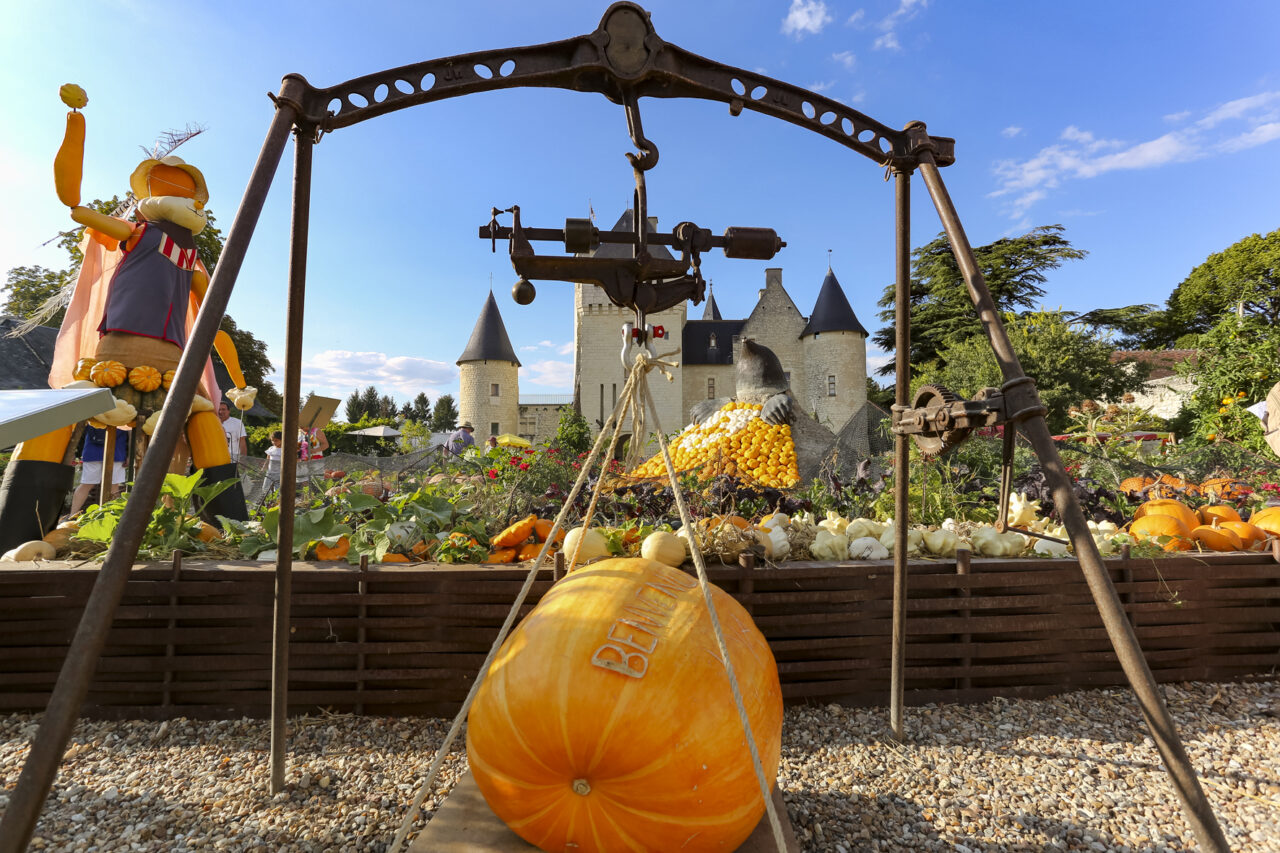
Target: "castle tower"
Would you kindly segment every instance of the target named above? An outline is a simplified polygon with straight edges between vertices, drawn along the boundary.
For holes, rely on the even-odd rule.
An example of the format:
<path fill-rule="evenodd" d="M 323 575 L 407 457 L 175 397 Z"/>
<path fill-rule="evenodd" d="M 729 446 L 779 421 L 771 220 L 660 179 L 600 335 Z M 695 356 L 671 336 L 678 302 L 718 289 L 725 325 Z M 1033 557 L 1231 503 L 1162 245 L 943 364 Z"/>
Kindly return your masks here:
<path fill-rule="evenodd" d="M 456 362 L 460 366 L 459 422 L 470 421 L 475 427 L 474 435 L 477 445 L 483 445 L 490 435 L 517 432 L 519 426 L 518 373 L 520 363 L 511 344 L 492 291 L 484 305 L 465 349 Z"/>
<path fill-rule="evenodd" d="M 577 283 L 575 287 L 574 310 L 575 399 L 578 409 L 597 433 L 614 408 L 627 380 L 621 359 L 623 324 L 635 320 L 634 311 L 614 305 L 597 285 Z M 682 366 L 673 370 L 674 381 L 668 382 L 655 372 L 649 375 L 649 383 L 663 429 L 670 433 L 687 423 L 682 399 L 683 377 Z M 654 341 L 654 349 L 659 354 L 677 349 L 685 323 L 687 303 L 682 301 L 678 305 L 647 317 L 647 323 L 663 327 L 668 337 Z M 630 257 L 631 247 L 623 244 L 602 244 L 594 253 L 594 257 Z M 612 230 L 632 231 L 632 213 L 629 209 L 619 219 Z M 671 257 L 664 246 L 654 246 L 649 249 L 654 257 Z M 657 217 L 649 217 L 650 229 L 657 229 Z M 624 432 L 629 430 L 629 423 L 624 423 Z"/>
<path fill-rule="evenodd" d="M 835 432 L 839 432 L 849 418 L 866 404 L 866 331 L 857 318 L 833 271 L 829 268 L 808 321 L 800 335 L 805 366 L 803 381 L 797 382 L 793 379 L 793 390 L 800 405 L 820 422 Z"/>

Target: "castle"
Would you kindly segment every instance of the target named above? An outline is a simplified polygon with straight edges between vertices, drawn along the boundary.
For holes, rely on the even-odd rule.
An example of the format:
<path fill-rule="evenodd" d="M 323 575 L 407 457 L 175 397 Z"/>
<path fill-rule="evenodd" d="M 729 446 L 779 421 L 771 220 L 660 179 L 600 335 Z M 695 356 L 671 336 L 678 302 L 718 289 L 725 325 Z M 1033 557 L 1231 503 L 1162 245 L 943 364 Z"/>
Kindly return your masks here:
<path fill-rule="evenodd" d="M 856 415 L 865 421 L 867 332 L 858 320 L 833 271 L 828 270 L 811 313 L 803 316 L 783 287 L 781 268 L 768 268 L 754 308 L 746 319 L 726 320 L 721 315 L 712 292 L 708 294 L 700 319 L 688 319 L 686 302 L 646 318 L 666 335 L 653 343 L 658 355 L 680 348 L 671 383 L 653 374 L 650 383 L 662 429 L 669 434 L 688 424 L 690 408 L 699 401 L 734 396 L 734 362 L 741 340 L 750 338 L 774 350 L 788 376 L 798 409 L 834 432 L 848 434 Z M 635 321 L 633 311 L 611 304 L 600 287 L 576 283 L 574 301 L 574 395 L 519 395 L 518 362 L 493 295 L 489 294 L 466 347 L 456 362 L 460 368 L 459 418 L 473 422 L 478 445 L 490 435 L 515 433 L 538 443 L 554 436 L 561 406 L 573 404 L 598 431 L 613 410 L 626 379 L 621 357 L 623 323 Z M 599 258 L 630 251 L 628 246 L 606 243 L 594 252 Z M 864 427 L 859 437 L 851 437 L 852 447 L 866 451 Z M 614 230 L 631 230 L 630 211 L 620 219 Z"/>

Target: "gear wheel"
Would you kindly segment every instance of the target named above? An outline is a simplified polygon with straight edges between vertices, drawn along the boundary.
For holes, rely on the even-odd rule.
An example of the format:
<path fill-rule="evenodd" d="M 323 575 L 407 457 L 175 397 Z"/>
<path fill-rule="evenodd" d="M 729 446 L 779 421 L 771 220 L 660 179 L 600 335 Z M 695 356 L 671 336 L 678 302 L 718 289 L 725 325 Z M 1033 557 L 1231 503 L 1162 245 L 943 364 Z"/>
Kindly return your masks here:
<path fill-rule="evenodd" d="M 970 428 L 950 428 L 938 433 L 915 434 L 912 437 L 923 455 L 932 457 L 944 454 L 960 444 L 969 436 Z M 933 409 L 947 407 L 962 399 L 943 385 L 929 384 L 919 387 L 912 404 L 913 409 Z"/>

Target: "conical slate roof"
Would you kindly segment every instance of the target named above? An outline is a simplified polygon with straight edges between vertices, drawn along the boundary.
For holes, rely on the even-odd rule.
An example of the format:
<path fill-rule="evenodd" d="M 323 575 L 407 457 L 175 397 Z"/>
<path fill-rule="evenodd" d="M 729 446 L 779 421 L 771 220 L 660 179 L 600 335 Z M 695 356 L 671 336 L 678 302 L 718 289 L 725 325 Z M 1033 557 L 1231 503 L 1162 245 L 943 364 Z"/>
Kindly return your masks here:
<path fill-rule="evenodd" d="M 833 271 L 829 268 L 807 324 L 799 337 L 833 331 L 852 331 L 867 336 L 867 332 L 857 318 Z"/>
<path fill-rule="evenodd" d="M 479 361 L 505 361 L 520 365 L 510 341 L 494 297 L 491 291 L 474 328 L 466 347 L 456 363 Z"/>
<path fill-rule="evenodd" d="M 632 258 L 632 248 L 631 244 L 615 243 L 601 243 L 592 253 L 592 257 L 603 258 Z M 624 211 L 611 230 L 616 231 L 634 231 L 634 212 L 629 208 Z M 651 245 L 648 250 L 651 256 L 658 259 L 671 260 L 673 256 L 664 245 Z M 649 221 L 654 221 L 652 216 Z"/>
<path fill-rule="evenodd" d="M 722 321 L 722 317 L 712 293 L 709 290 L 703 314 L 701 319 L 705 321 Z"/>

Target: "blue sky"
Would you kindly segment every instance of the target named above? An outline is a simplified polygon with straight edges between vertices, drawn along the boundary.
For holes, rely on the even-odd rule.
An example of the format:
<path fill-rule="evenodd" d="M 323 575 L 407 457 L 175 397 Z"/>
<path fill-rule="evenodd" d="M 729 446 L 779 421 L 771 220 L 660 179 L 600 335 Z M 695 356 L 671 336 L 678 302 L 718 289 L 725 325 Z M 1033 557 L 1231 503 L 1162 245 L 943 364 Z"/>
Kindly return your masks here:
<path fill-rule="evenodd" d="M 1280 228 L 1280 66 L 1273 57 L 1280 5 L 1273 2 L 996 2 L 785 0 L 649 0 L 653 23 L 664 40 L 698 54 L 820 92 L 895 128 L 922 119 L 932 133 L 956 138 L 957 163 L 942 172 L 974 246 L 1054 222 L 1089 256 L 1051 274 L 1045 304 L 1075 310 L 1163 300 L 1196 264 L 1246 235 Z M 631 201 L 625 114 L 599 95 L 527 89 L 475 95 L 412 108 L 327 135 L 316 148 L 303 388 L 342 397 L 371 383 L 398 399 L 457 391 L 457 360 L 491 284 L 520 359 L 523 393 L 569 393 L 572 379 L 572 286 L 540 281 L 535 303 L 518 307 L 508 295 L 514 277 L 501 244 L 496 255 L 475 234 L 493 206 L 521 205 L 525 224 L 550 227 L 593 210 L 606 228 Z M 0 40 L 0 85 L 7 113 L 0 132 L 0 267 L 64 265 L 60 250 L 40 244 L 71 224 L 54 194 L 50 167 L 65 127 L 58 85 L 74 80 L 89 92 L 84 198 L 122 193 L 142 151 L 160 132 L 198 122 L 208 130 L 178 152 L 205 173 L 218 226 L 228 232 L 273 111 L 266 96 L 292 71 L 323 87 L 370 72 L 460 53 L 558 40 L 592 32 L 608 3 L 571 1 L 466 3 L 182 2 L 107 0 L 92 3 L 5 1 Z M 893 191 L 877 165 L 815 134 L 747 111 L 735 119 L 720 102 L 641 100 L 645 131 L 662 153 L 649 178 L 650 211 L 665 229 L 686 218 L 720 233 L 729 225 L 773 226 L 789 244 L 771 263 L 706 257 L 703 265 L 725 317 L 745 317 L 770 265 L 782 266 L 784 284 L 803 313 L 811 310 L 832 249 L 832 264 L 864 326 L 878 328 L 875 303 L 893 275 Z M 291 145 L 280 170 L 228 309 L 283 365 Z M 932 240 L 941 227 L 919 179 L 913 182 L 913 246 Z"/>

